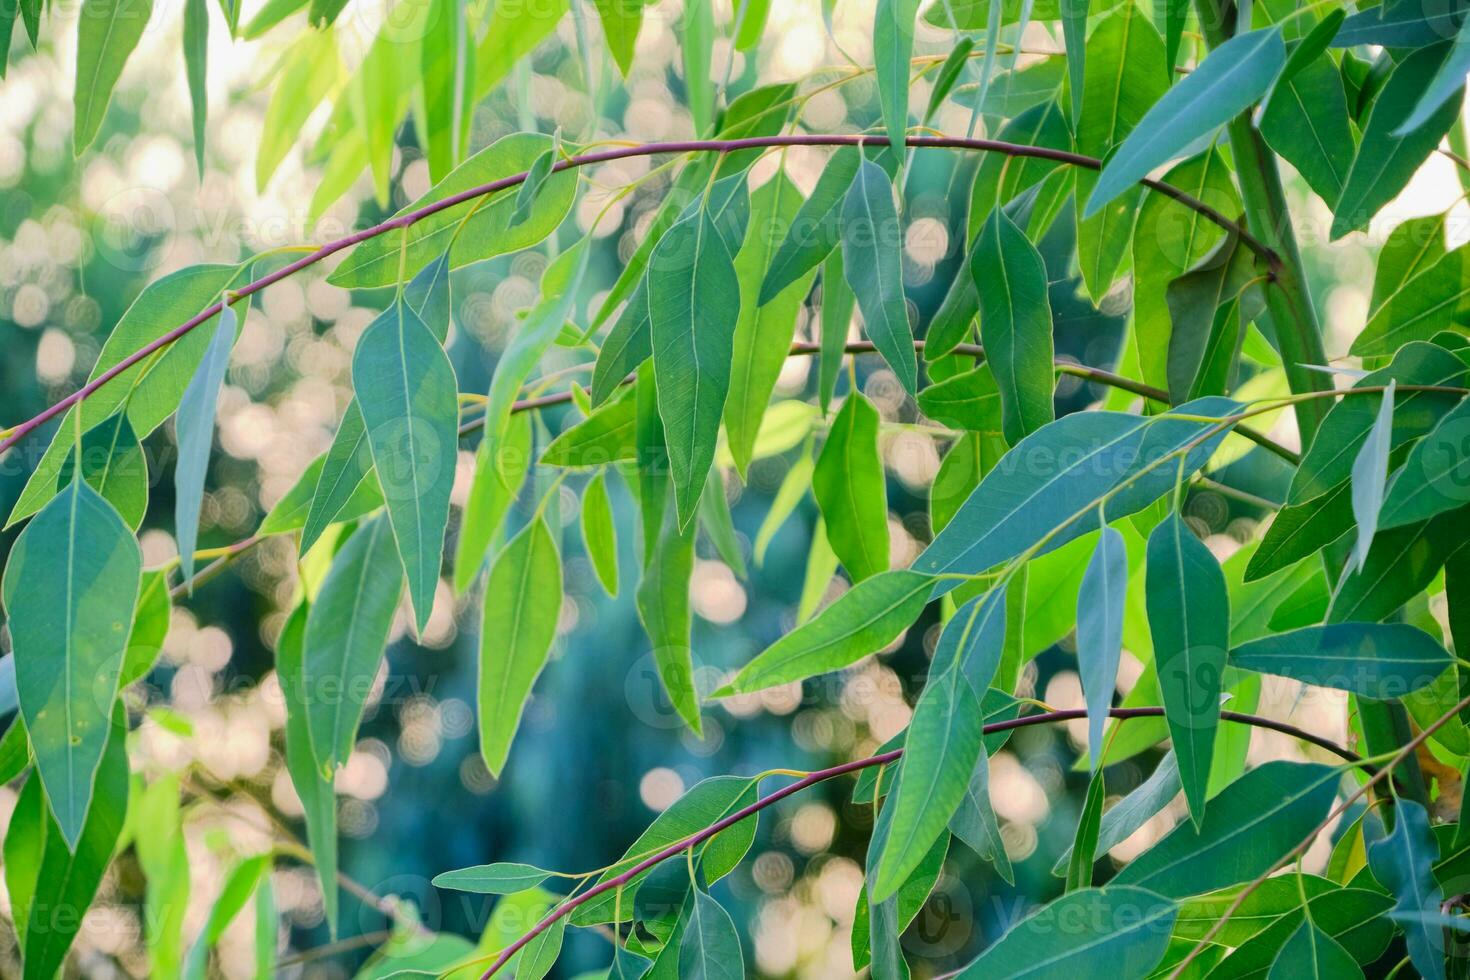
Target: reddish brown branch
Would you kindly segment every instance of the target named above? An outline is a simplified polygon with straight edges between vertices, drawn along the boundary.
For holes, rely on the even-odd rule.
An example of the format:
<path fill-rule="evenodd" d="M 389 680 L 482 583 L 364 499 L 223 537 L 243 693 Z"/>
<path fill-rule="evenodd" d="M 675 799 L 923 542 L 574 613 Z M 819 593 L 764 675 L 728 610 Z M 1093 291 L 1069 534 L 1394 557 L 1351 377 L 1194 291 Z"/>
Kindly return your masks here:
<path fill-rule="evenodd" d="M 791 146 L 887 146 L 887 136 L 791 134 L 728 140 L 700 140 L 652 143 L 607 149 L 559 160 L 553 170 L 561 171 L 614 160 L 669 153 L 675 154 L 705 152 L 725 154 L 742 150 Z M 524 183 L 529 172 L 521 172 L 468 189 L 325 244 L 277 270 L 231 291 L 231 302 L 251 295 L 340 251 L 388 232 L 405 228 L 443 210 Z M 171 344 L 220 312 L 224 301 L 215 303 L 114 365 L 76 391 L 11 430 L 0 442 L 0 454 L 5 452 L 38 427 L 78 403 L 151 354 Z M 1098 159 L 1066 151 L 994 140 L 951 137 L 910 136 L 908 146 L 962 149 L 1041 159 L 1096 170 L 1103 166 Z M 1240 225 L 1206 203 L 1174 186 L 1147 178 L 1140 183 L 1180 203 L 1235 234 L 1275 270 L 1281 262 L 1278 256 Z"/>

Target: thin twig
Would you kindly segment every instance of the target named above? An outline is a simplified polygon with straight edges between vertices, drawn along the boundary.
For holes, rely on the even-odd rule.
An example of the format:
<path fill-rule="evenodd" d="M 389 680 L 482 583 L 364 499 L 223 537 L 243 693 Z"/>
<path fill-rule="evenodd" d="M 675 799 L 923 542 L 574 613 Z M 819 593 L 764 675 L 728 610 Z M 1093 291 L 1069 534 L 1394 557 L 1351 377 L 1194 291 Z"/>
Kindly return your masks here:
<path fill-rule="evenodd" d="M 611 148 L 556 161 L 553 172 L 629 158 L 663 154 L 713 153 L 727 154 L 743 150 L 792 146 L 888 146 L 886 135 L 784 134 L 728 140 L 699 140 L 658 142 Z M 327 243 L 274 271 L 229 292 L 229 302 L 234 303 L 356 244 L 407 227 L 449 208 L 522 184 L 529 172 L 521 172 L 462 191 Z M 224 308 L 222 299 L 121 360 L 77 390 L 30 419 L 11 428 L 0 442 L 1 454 L 41 425 L 93 394 L 103 386 L 156 351 L 168 346 L 217 314 Z M 909 136 L 906 141 L 909 146 L 993 152 L 1017 157 L 1041 159 L 1091 170 L 1103 168 L 1099 159 L 1067 151 L 995 140 L 941 136 Z M 1203 201 L 1174 186 L 1149 177 L 1140 183 L 1187 207 L 1238 236 L 1244 244 L 1265 259 L 1270 270 L 1280 269 L 1281 257 L 1236 222 Z"/>
<path fill-rule="evenodd" d="M 903 754 L 902 748 L 814 772 L 793 783 L 769 794 L 635 864 L 626 870 L 578 894 L 554 909 L 533 928 L 502 950 L 480 980 L 488 980 L 531 940 L 580 906 L 601 894 L 624 886 L 635 877 L 664 861 L 696 846 L 727 828 L 783 799 L 821 782 L 856 771 L 897 761 Z M 1363 760 L 1357 754 L 1326 739 L 1274 719 L 1222 710 L 1220 719 L 1286 733 L 1332 752 L 1351 764 L 1364 765 Z M 984 732 L 988 734 L 1041 724 L 1088 717 L 1086 709 L 1066 709 L 1031 715 L 985 725 Z M 1110 708 L 1109 715 L 1119 719 L 1165 716 L 1163 707 Z M 1375 781 L 1383 775 L 1375 772 Z"/>

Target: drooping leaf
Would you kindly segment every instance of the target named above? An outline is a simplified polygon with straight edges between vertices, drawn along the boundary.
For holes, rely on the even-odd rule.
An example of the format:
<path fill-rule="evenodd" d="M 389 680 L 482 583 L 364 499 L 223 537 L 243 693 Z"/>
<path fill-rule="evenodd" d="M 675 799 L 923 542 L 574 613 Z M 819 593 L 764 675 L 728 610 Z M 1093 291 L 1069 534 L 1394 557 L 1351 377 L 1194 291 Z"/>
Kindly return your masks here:
<path fill-rule="evenodd" d="M 841 215 L 842 260 L 844 277 L 855 295 L 866 333 L 909 394 L 917 393 L 917 362 L 913 347 L 913 333 L 904 292 L 901 257 L 903 230 L 894 201 L 893 186 L 884 168 L 872 160 L 863 158 L 844 200 Z"/>
<path fill-rule="evenodd" d="M 556 544 L 545 521 L 538 517 L 506 545 L 494 562 L 486 588 L 480 650 L 479 703 L 481 753 L 491 773 L 498 776 L 508 756 L 511 743 L 533 685 L 545 664 L 555 637 L 562 601 L 561 563 Z"/>
<path fill-rule="evenodd" d="M 1400 136 L 1399 132 L 1439 70 L 1447 53 L 1448 45 L 1436 45 L 1415 51 L 1397 65 L 1373 104 L 1358 151 L 1339 200 L 1333 204 L 1334 215 L 1330 235 L 1334 239 L 1366 226 L 1376 212 L 1400 193 L 1443 137 L 1459 113 L 1460 99 L 1447 99 L 1422 125 Z"/>
<path fill-rule="evenodd" d="M 1206 791 L 1218 724 L 1230 623 L 1228 593 L 1218 562 L 1177 513 L 1170 514 L 1149 536 L 1147 554 L 1147 607 L 1160 688 L 1189 809 L 1196 828 L 1201 826 L 1205 813 Z"/>
<path fill-rule="evenodd" d="M 1010 218 L 999 209 L 994 211 L 981 232 L 971 260 L 971 270 L 980 298 L 981 334 L 989 366 L 999 389 L 1003 428 L 1007 441 L 1014 445 L 1054 419 L 1053 388 L 1052 312 L 1048 298 L 1046 269 L 1040 253 Z"/>
<path fill-rule="evenodd" d="M 1428 814 L 1418 802 L 1400 798 L 1396 803 L 1392 833 L 1369 842 L 1367 847 L 1368 863 L 1372 873 L 1395 898 L 1394 912 L 1399 914 L 1410 956 L 1415 969 L 1425 978 L 1443 978 L 1445 953 L 1443 932 L 1440 924 L 1425 917 L 1440 913 L 1443 892 L 1434 875 L 1433 865 L 1439 856 L 1439 848 L 1431 829 Z"/>
<path fill-rule="evenodd" d="M 78 158 L 92 144 L 103 122 L 112 94 L 127 60 L 143 36 L 152 12 L 152 0 L 84 0 L 78 15 L 73 152 Z"/>
<path fill-rule="evenodd" d="M 3 596 L 13 651 L 16 689 L 46 800 L 66 846 L 75 846 L 83 835 L 96 775 L 109 740 L 109 716 L 118 685 L 140 581 L 142 555 L 132 533 L 113 508 L 83 480 L 75 480 L 37 514 L 17 538 L 4 571 Z"/>
<path fill-rule="evenodd" d="M 119 691 L 146 675 L 152 668 L 161 654 L 164 642 L 169 630 L 172 610 L 168 576 L 164 569 L 143 572 L 136 606 L 118 683 Z"/>
<path fill-rule="evenodd" d="M 695 887 L 689 923 L 684 932 L 679 949 L 679 980 L 740 980 L 745 976 L 743 954 L 738 933 L 729 914 L 708 892 Z"/>
<path fill-rule="evenodd" d="M 382 496 L 372 469 L 372 455 L 361 410 L 355 397 L 349 404 L 321 466 L 301 535 L 299 553 L 304 555 L 332 522 L 356 509 L 350 506 L 366 488 L 371 491 L 367 496 L 381 502 Z"/>
<path fill-rule="evenodd" d="M 873 23 L 873 49 L 876 68 L 875 72 L 884 124 L 892 151 L 899 156 L 904 152 L 908 118 L 909 85 L 914 39 L 914 28 L 920 0 L 878 0 Z"/>
<path fill-rule="evenodd" d="M 1167 354 L 1167 386 L 1173 402 L 1184 402 L 1203 395 L 1220 394 L 1233 386 L 1231 372 L 1237 360 L 1244 317 L 1237 299 L 1256 272 L 1250 251 L 1241 245 L 1237 237 L 1230 235 L 1194 269 L 1169 283 L 1165 295 L 1172 323 Z"/>
<path fill-rule="evenodd" d="M 1165 896 L 1180 897 L 1201 894 L 1251 879 L 1268 868 L 1286 851 L 1297 844 L 1326 815 L 1334 797 L 1340 773 L 1326 766 L 1273 761 L 1250 770 L 1213 799 L 1198 828 L 1192 821 L 1182 821 L 1169 834 L 1122 869 L 1113 881 L 1151 889 Z"/>
<path fill-rule="evenodd" d="M 649 269 L 648 297 L 654 372 L 659 410 L 663 423 L 680 524 L 687 525 L 692 519 L 715 453 L 715 444 L 730 383 L 735 331 L 741 307 L 740 285 L 731 253 L 708 210 L 702 210 L 670 228 L 654 252 Z"/>
<path fill-rule="evenodd" d="M 179 455 L 175 473 L 175 522 L 183 580 L 186 586 L 190 585 L 193 577 L 200 511 L 208 462 L 213 441 L 216 407 L 236 334 L 236 316 L 233 308 L 227 306 L 222 312 L 199 369 L 182 395 L 177 416 L 177 432 Z"/>
<path fill-rule="evenodd" d="M 1066 878 L 1066 887 L 1069 892 L 1089 887 L 1091 883 L 1093 866 L 1096 856 L 1100 833 L 1105 790 L 1104 773 L 1098 768 L 1089 783 L 1070 854 Z"/>
<path fill-rule="evenodd" d="M 1104 167 L 1083 212 L 1086 217 L 1097 213 L 1103 206 L 1155 169 L 1181 153 L 1190 144 L 1221 126 L 1265 95 L 1285 64 L 1286 52 L 1280 27 L 1272 27 L 1237 35 L 1216 48 L 1189 74 L 1154 104 Z"/>
<path fill-rule="evenodd" d="M 927 603 L 934 584 L 930 577 L 903 569 L 879 573 L 853 587 L 808 623 L 782 637 L 746 665 L 737 676 L 712 696 L 721 697 L 752 692 L 838 669 L 884 648 L 912 624 Z"/>
<path fill-rule="evenodd" d="M 610 596 L 615 596 L 619 590 L 617 532 L 604 474 L 598 473 L 588 484 L 583 493 L 581 516 L 581 529 L 585 549 L 600 583 Z"/>
<path fill-rule="evenodd" d="M 1103 731 L 1115 691 L 1123 637 L 1123 617 L 1127 599 L 1128 565 L 1125 543 L 1122 534 L 1114 528 L 1104 527 L 1082 580 L 1077 601 L 1077 656 L 1088 712 L 1088 741 L 1090 761 L 1095 770 L 1099 765 L 1103 744 Z"/>
<path fill-rule="evenodd" d="M 1021 441 L 993 467 L 951 520 L 911 567 L 927 574 L 951 573 L 978 574 L 1035 547 L 1043 554 L 1099 527 L 1100 504 L 1108 521 L 1137 512 L 1173 488 L 1179 469 L 1176 462 L 1161 463 L 1170 453 L 1188 448 L 1184 468 L 1186 477 L 1203 465 L 1223 435 L 1211 424 L 1170 417 L 1174 414 L 1196 417 L 1223 417 L 1234 411 L 1237 403 L 1221 398 L 1205 398 L 1148 420 L 1123 413 L 1094 411 L 1074 413 L 1046 426 Z"/>
<path fill-rule="evenodd" d="M 273 856 L 268 853 L 245 859 L 234 866 L 227 875 L 211 908 L 203 929 L 191 948 L 185 962 L 183 975 L 186 980 L 202 980 L 206 976 L 210 951 L 219 941 L 228 927 L 252 896 L 263 879 L 269 876 Z"/>
<path fill-rule="evenodd" d="M 891 897 L 918 867 L 963 801 L 983 743 L 982 720 L 978 696 L 960 669 L 954 665 L 929 681 L 919 699 L 905 742 L 905 754 L 901 762 L 902 777 L 885 809 L 893 809 L 887 837 L 869 886 L 870 900 L 879 904 Z"/>
<path fill-rule="evenodd" d="M 456 0 L 436 0 L 430 4 L 421 52 L 420 65 L 424 96 L 424 126 L 427 136 L 425 149 L 432 181 L 440 181 L 463 161 L 468 151 L 472 109 L 471 93 L 475 87 L 474 27 L 466 15 L 466 5 Z M 522 200 L 528 196 L 533 201 L 540 182 L 529 178 L 521 187 L 515 214 L 509 223 L 512 228 L 530 215 L 530 205 Z M 540 175 L 543 180 L 551 168 L 548 162 Z"/>
<path fill-rule="evenodd" d="M 1402 526 L 1378 534 L 1363 567 L 1341 577 L 1334 588 L 1325 619 L 1326 623 L 1374 622 L 1386 619 L 1419 592 L 1427 588 L 1449 556 L 1463 541 L 1456 533 L 1467 514 L 1462 508 L 1441 514 L 1430 520 Z"/>
<path fill-rule="evenodd" d="M 306 31 L 285 54 L 260 128 L 255 160 L 256 191 L 264 191 L 276 170 L 298 139 L 309 117 L 344 73 L 334 31 Z M 254 22 L 245 32 L 248 39 Z"/>
<path fill-rule="evenodd" d="M 24 980 L 50 980 L 58 974 L 108 868 L 124 826 L 130 792 L 129 765 L 125 747 L 126 713 L 120 704 L 112 710 L 110 723 L 105 721 L 106 744 L 87 795 L 95 798 L 78 835 L 70 843 L 53 817 L 40 779 L 27 780 L 9 822 L 4 849 L 5 879 L 22 956 Z"/>
<path fill-rule="evenodd" d="M 328 774 L 347 761 L 353 749 L 358 726 L 379 666 L 405 577 L 395 552 L 392 529 L 386 516 L 378 516 L 358 529 L 335 556 L 332 566 L 307 617 L 302 675 L 305 708 L 312 753 L 319 769 Z"/>
<path fill-rule="evenodd" d="M 1391 442 L 1396 381 L 1391 380 L 1382 396 L 1379 411 L 1353 462 L 1351 480 L 1351 497 L 1353 513 L 1357 526 L 1357 536 L 1346 570 L 1361 566 L 1366 559 L 1377 529 L 1379 513 L 1382 508 L 1389 464 L 1388 455 Z"/>
<path fill-rule="evenodd" d="M 642 25 L 644 3 L 634 0 L 593 0 L 593 4 L 599 15 L 608 47 L 620 71 L 625 78 L 630 72 L 637 41 Z"/>
<path fill-rule="evenodd" d="M 515 211 L 515 195 L 502 193 L 487 201 L 471 200 L 439 211 L 405 229 L 406 246 L 398 234 L 377 236 L 360 243 L 328 279 L 335 285 L 353 289 L 390 285 L 398 281 L 402 250 L 404 271 L 411 276 L 449 250 L 451 268 L 525 248 L 545 238 L 559 225 L 571 207 L 575 195 L 576 175 L 564 170 L 547 178 L 529 219 L 511 229 L 510 221 Z M 400 215 L 492 181 L 527 171 L 552 144 L 551 136 L 525 133 L 507 135 L 469 158 L 422 196 L 400 211 Z M 486 76 L 476 68 L 477 87 Z M 498 7 L 510 0 L 497 0 Z M 489 40 L 497 36 L 492 28 Z"/>
<path fill-rule="evenodd" d="M 309 611 L 306 603 L 296 605 L 288 617 L 277 643 L 276 670 L 286 714 L 285 731 L 286 767 L 304 812 L 308 840 L 313 857 L 313 867 L 321 890 L 324 915 L 331 935 L 337 935 L 339 901 L 336 794 L 334 773 L 324 773 L 314 756 L 308 717 L 310 700 L 305 676 L 305 647 Z"/>
<path fill-rule="evenodd" d="M 740 315 L 734 331 L 730 388 L 723 411 L 728 445 L 742 478 L 746 474 L 760 425 L 794 336 L 801 305 L 815 277 L 815 267 L 762 304 L 757 300 L 773 254 L 797 219 L 802 197 L 783 170 L 751 195 L 751 216 L 745 242 L 733 264 L 740 283 Z"/>
<path fill-rule="evenodd" d="M 181 971 L 184 954 L 182 933 L 190 888 L 190 868 L 182 829 L 179 777 L 171 773 L 156 779 L 141 795 L 136 804 L 136 824 L 143 830 L 135 836 L 135 848 L 147 885 L 145 904 L 144 935 L 149 949 L 150 967 L 154 974 L 176 976 Z"/>
<path fill-rule="evenodd" d="M 856 176 L 861 158 L 860 151 L 857 147 L 841 147 L 830 157 L 820 175 L 811 195 L 802 202 L 769 264 L 760 288 L 759 301 L 762 305 L 779 295 L 819 265 L 839 245 L 842 230 L 841 206 Z"/>
<path fill-rule="evenodd" d="M 483 440 L 477 453 L 475 474 L 460 527 L 455 557 L 454 584 L 456 592 L 463 594 L 477 576 L 490 546 L 521 489 L 533 462 L 531 424 L 529 415 L 513 415 L 497 441 Z"/>
<path fill-rule="evenodd" d="M 1310 978 L 1314 979 L 1363 977 L 1363 971 L 1349 953 L 1334 939 L 1310 921 L 1303 921 L 1278 955 L 1271 968 L 1268 980 L 1294 980 L 1298 978 Z"/>
<path fill-rule="evenodd" d="M 135 530 L 141 525 L 148 504 L 150 478 L 147 458 L 125 413 L 120 411 L 83 434 L 81 442 L 81 471 L 86 482 L 114 507 L 129 527 Z M 74 477 L 77 454 L 74 447 L 62 464 L 56 490 L 63 491 Z"/>
<path fill-rule="evenodd" d="M 191 101 L 194 147 L 197 172 L 202 180 L 204 173 L 205 134 L 207 119 L 207 94 L 208 8 L 206 0 L 186 0 L 184 11 L 183 42 L 187 80 Z"/>
<path fill-rule="evenodd" d="M 1166 754 L 1146 780 L 1124 798 L 1106 810 L 1103 814 L 1096 843 L 1096 854 L 1104 854 L 1130 837 L 1179 795 L 1181 787 L 1176 755 L 1171 751 Z M 1069 848 L 1058 860 L 1051 871 L 1054 875 L 1064 878 L 1071 863 L 1072 848 Z"/>
<path fill-rule="evenodd" d="M 886 484 L 878 443 L 879 416 L 875 408 L 861 394 L 853 393 L 845 400 L 833 423 L 816 463 L 811 486 L 826 525 L 828 540 L 854 583 L 888 570 L 890 539 L 888 527 Z"/>
<path fill-rule="evenodd" d="M 956 976 L 968 980 L 993 977 L 1087 975 L 1114 974 L 1122 976 L 1146 976 L 1163 958 L 1178 909 L 1171 901 L 1142 888 L 1114 885 L 1104 888 L 1078 890 L 1056 900 L 1021 921 Z"/>
<path fill-rule="evenodd" d="M 458 451 L 458 384 L 449 358 L 422 319 L 406 303 L 398 302 L 374 321 L 359 340 L 353 356 L 353 384 L 397 548 L 405 574 L 417 628 L 421 633 L 428 621 L 438 583 Z"/>

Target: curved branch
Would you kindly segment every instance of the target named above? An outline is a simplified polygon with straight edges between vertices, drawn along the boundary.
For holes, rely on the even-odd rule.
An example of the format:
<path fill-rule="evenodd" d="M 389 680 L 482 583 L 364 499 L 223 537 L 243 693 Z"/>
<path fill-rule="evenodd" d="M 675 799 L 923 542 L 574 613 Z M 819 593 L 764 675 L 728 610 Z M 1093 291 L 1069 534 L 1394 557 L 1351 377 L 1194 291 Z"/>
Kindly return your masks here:
<path fill-rule="evenodd" d="M 726 140 L 698 140 L 651 143 L 600 150 L 556 161 L 554 172 L 623 159 L 661 154 L 709 153 L 726 154 L 742 150 L 796 146 L 888 146 L 888 136 L 789 134 Z M 230 292 L 231 304 L 351 246 L 395 230 L 406 228 L 440 211 L 522 184 L 530 172 L 521 172 L 462 191 L 323 245 L 279 269 Z M 42 424 L 85 399 L 120 374 L 158 350 L 168 346 L 223 310 L 224 301 L 217 302 L 123 359 L 74 392 L 9 431 L 0 442 L 2 454 Z M 1101 160 L 1067 151 L 995 140 L 937 136 L 909 136 L 908 146 L 971 150 L 1040 159 L 1093 170 L 1101 170 Z M 1240 225 L 1201 200 L 1170 184 L 1147 178 L 1140 183 L 1193 210 L 1218 225 L 1237 234 L 1241 241 L 1263 258 L 1273 273 L 1280 267 L 1280 257 Z"/>
<path fill-rule="evenodd" d="M 595 897 L 621 887 L 639 875 L 662 862 L 700 844 L 727 828 L 783 799 L 821 782 L 856 771 L 897 761 L 903 754 L 902 748 L 814 772 L 793 783 L 769 794 L 635 864 L 623 872 L 569 899 L 555 908 L 529 931 L 503 949 L 480 979 L 487 980 L 499 970 L 524 946 L 559 920 Z M 1331 752 L 1353 765 L 1366 765 L 1358 754 L 1331 741 L 1282 722 L 1260 716 L 1221 710 L 1221 719 L 1285 733 Z M 1087 709 L 1064 709 L 1025 716 L 985 725 L 984 732 L 988 734 L 1041 724 L 1087 718 Z M 1110 708 L 1109 715 L 1120 720 L 1165 716 L 1164 707 Z"/>

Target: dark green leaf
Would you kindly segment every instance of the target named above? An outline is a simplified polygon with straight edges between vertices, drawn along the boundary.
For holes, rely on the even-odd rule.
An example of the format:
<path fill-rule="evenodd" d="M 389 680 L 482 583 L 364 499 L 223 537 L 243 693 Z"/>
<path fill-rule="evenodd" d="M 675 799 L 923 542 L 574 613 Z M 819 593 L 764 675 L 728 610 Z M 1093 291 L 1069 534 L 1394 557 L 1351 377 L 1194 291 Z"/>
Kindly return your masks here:
<path fill-rule="evenodd" d="M 1315 192 L 1331 206 L 1339 200 L 1353 162 L 1355 141 L 1341 76 L 1335 63 L 1325 55 L 1319 55 L 1294 74 L 1284 71 L 1260 120 L 1260 131 L 1272 148 L 1294 166 Z"/>
<path fill-rule="evenodd" d="M 1260 543 L 1251 557 L 1244 575 L 1246 581 L 1258 580 L 1308 556 L 1313 555 L 1342 536 L 1353 524 L 1349 480 L 1344 480 L 1328 491 L 1303 503 L 1287 506 L 1277 512 Z"/>
<path fill-rule="evenodd" d="M 1393 832 L 1387 836 L 1370 841 L 1367 846 L 1368 864 L 1373 874 L 1395 897 L 1394 914 L 1403 928 L 1410 956 L 1416 970 L 1425 978 L 1444 977 L 1444 939 L 1441 925 L 1424 917 L 1440 913 L 1442 898 L 1441 889 L 1431 868 L 1439 856 L 1439 848 L 1431 829 L 1428 815 L 1420 804 L 1408 799 L 1399 799 L 1395 807 Z"/>
<path fill-rule="evenodd" d="M 971 270 L 980 297 L 981 333 L 989 366 L 998 385 L 1005 437 L 1013 445 L 1054 419 L 1053 388 L 1052 314 L 1048 298 L 1046 267 L 1040 255 L 1023 232 L 998 208 L 983 228 L 971 260 Z"/>
<path fill-rule="evenodd" d="M 1349 953 L 1333 938 L 1308 920 L 1303 922 L 1281 950 L 1272 966 L 1269 976 L 1272 980 L 1296 980 L 1300 978 L 1349 978 L 1363 976 L 1363 972 Z"/>
<path fill-rule="evenodd" d="M 874 407 L 859 393 L 849 394 L 835 418 L 817 461 L 812 480 L 813 494 L 825 519 L 828 540 L 854 583 L 888 570 L 890 538 L 887 520 L 886 484 L 878 444 L 879 415 Z"/>
<path fill-rule="evenodd" d="M 1395 698 L 1421 688 L 1435 680 L 1453 662 L 1448 652 L 1428 634 L 1407 624 L 1341 623 L 1310 627 L 1265 637 L 1232 649 L 1229 662 L 1245 669 L 1287 676 L 1314 685 L 1339 689 L 1378 699 Z"/>
<path fill-rule="evenodd" d="M 135 531 L 141 524 L 148 504 L 150 479 L 147 459 L 124 412 L 120 411 L 83 434 L 81 449 L 82 471 L 84 480 L 116 509 L 125 522 Z M 57 484 L 57 492 L 63 491 L 72 482 L 77 456 L 74 448 L 63 462 Z"/>
<path fill-rule="evenodd" d="M 1215 796 L 1199 828 L 1189 821 L 1180 822 L 1168 835 L 1121 870 L 1114 882 L 1145 887 L 1175 898 L 1201 894 L 1251 879 L 1273 865 L 1286 850 L 1298 844 L 1325 816 L 1335 796 L 1340 773 L 1326 766 L 1272 761 L 1251 770 Z"/>
<path fill-rule="evenodd" d="M 1088 742 L 1091 764 L 1095 770 L 1100 762 L 1103 743 L 1103 731 L 1115 691 L 1123 638 L 1123 619 L 1127 596 L 1129 570 L 1123 535 L 1114 528 L 1105 526 L 1082 579 L 1077 602 L 1077 659 L 1088 710 Z"/>
<path fill-rule="evenodd" d="M 1104 776 L 1102 769 L 1097 769 L 1090 781 L 1071 850 L 1066 878 L 1066 887 L 1069 892 L 1089 887 L 1091 883 L 1093 866 L 1097 853 L 1105 792 Z"/>
<path fill-rule="evenodd" d="M 1104 854 L 1130 837 L 1178 796 L 1182 789 L 1176 755 L 1171 751 L 1164 756 L 1148 779 L 1103 814 L 1096 844 L 1096 853 Z M 1066 875 L 1071 862 L 1072 849 L 1070 847 L 1054 865 L 1052 873 L 1060 877 Z"/>
<path fill-rule="evenodd" d="M 1393 423 L 1394 401 L 1396 382 L 1391 379 L 1380 400 L 1380 407 L 1375 419 L 1354 460 L 1351 472 L 1351 501 L 1358 535 L 1345 570 L 1363 566 L 1377 528 L 1379 512 L 1382 508 L 1389 463 L 1388 457 Z"/>
<path fill-rule="evenodd" d="M 827 161 L 809 198 L 803 201 L 770 262 L 760 289 L 759 303 L 763 304 L 770 301 L 819 265 L 838 245 L 842 235 L 841 205 L 854 181 L 861 159 L 861 151 L 855 147 L 843 147 L 838 149 Z"/>
<path fill-rule="evenodd" d="M 917 400 L 921 411 L 930 418 L 946 426 L 988 433 L 999 433 L 1002 427 L 1000 394 L 990 367 L 984 365 L 930 385 L 920 392 Z"/>
<path fill-rule="evenodd" d="M 1419 247 L 1409 256 L 1401 256 L 1402 249 L 1392 249 L 1386 245 L 1382 253 L 1374 285 L 1374 304 L 1367 323 L 1351 344 L 1351 353 L 1359 355 L 1393 355 L 1405 344 L 1433 339 L 1439 331 L 1450 328 L 1470 289 L 1465 279 L 1470 267 L 1470 251 L 1462 247 L 1444 255 L 1440 250 L 1442 238 L 1432 233 L 1414 244 Z M 1380 283 L 1386 280 L 1393 291 L 1380 294 Z M 1401 272 L 1398 266 L 1407 260 L 1408 264 Z M 1419 222 L 1413 222 L 1416 234 Z"/>
<path fill-rule="evenodd" d="M 876 68 L 875 73 L 884 123 L 892 150 L 898 156 L 904 152 L 908 118 L 909 83 L 914 42 L 914 28 L 920 0 L 877 0 L 873 28 L 873 49 Z"/>
<path fill-rule="evenodd" d="M 1429 519 L 1470 502 L 1470 408 L 1470 401 L 1464 401 L 1446 414 L 1435 428 L 1413 447 L 1404 465 L 1393 479 L 1379 515 L 1379 527 L 1387 529 Z"/>
<path fill-rule="evenodd" d="M 893 186 L 884 168 L 870 159 L 863 159 L 844 201 L 841 215 L 843 272 L 862 313 L 865 331 L 910 395 L 917 393 L 917 362 L 913 347 L 913 333 L 903 286 L 902 261 L 903 231 L 894 200 Z"/>

